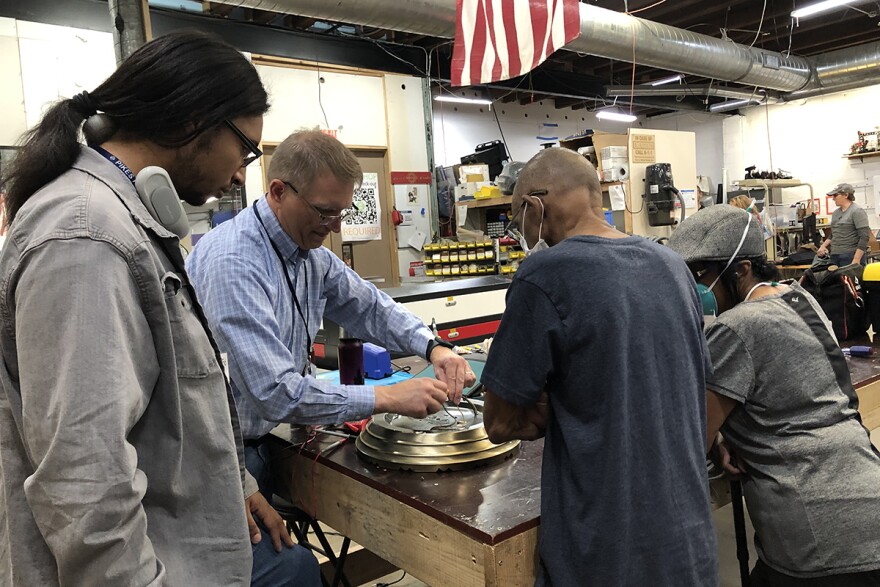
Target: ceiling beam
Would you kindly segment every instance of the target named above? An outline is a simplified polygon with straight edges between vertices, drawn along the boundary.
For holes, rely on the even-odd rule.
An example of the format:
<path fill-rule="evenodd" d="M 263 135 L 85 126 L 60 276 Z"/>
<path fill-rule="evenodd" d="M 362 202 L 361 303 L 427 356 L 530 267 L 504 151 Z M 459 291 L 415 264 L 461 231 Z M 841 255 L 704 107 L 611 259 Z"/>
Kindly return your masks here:
<path fill-rule="evenodd" d="M 275 12 L 253 9 L 245 9 L 246 20 L 253 23 L 265 25 L 276 19 L 280 14 Z"/>
<path fill-rule="evenodd" d="M 210 14 L 212 14 L 223 17 L 228 17 L 231 12 L 236 8 L 234 5 L 221 4 L 209 2 L 203 2 L 203 9 Z"/>
<path fill-rule="evenodd" d="M 582 99 L 572 98 L 554 98 L 554 104 L 556 109 L 568 108 L 573 107 L 578 104 L 582 105 L 586 102 Z"/>
<path fill-rule="evenodd" d="M 285 15 L 283 20 L 284 26 L 292 29 L 303 30 L 307 30 L 315 24 L 316 19 L 312 18 L 304 17 L 293 15 Z"/>

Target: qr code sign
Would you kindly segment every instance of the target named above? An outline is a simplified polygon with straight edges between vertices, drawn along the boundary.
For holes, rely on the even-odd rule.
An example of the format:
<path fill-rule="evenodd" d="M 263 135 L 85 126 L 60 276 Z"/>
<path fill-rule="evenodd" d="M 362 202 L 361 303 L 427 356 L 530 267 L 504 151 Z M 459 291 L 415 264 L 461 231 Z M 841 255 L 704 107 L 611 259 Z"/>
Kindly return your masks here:
<path fill-rule="evenodd" d="M 376 188 L 373 186 L 364 186 L 356 189 L 353 199 L 353 213 L 346 218 L 346 223 L 351 225 L 378 224 L 378 214 L 376 205 L 377 197 Z"/>

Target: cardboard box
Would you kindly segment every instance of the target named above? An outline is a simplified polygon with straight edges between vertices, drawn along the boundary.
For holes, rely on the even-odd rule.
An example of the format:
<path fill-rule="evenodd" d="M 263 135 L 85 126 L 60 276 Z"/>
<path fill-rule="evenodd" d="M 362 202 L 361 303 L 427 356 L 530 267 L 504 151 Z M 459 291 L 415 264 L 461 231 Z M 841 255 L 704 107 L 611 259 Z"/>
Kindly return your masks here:
<path fill-rule="evenodd" d="M 627 151 L 627 147 L 623 146 L 608 146 L 601 149 L 600 154 L 604 164 L 605 159 L 620 158 L 627 159 L 628 155 Z"/>
<path fill-rule="evenodd" d="M 473 164 L 469 165 L 461 165 L 459 172 L 460 183 L 466 183 L 476 181 L 483 181 L 488 182 L 490 181 L 489 172 L 489 166 L 484 164 Z M 473 180 L 469 177 L 473 175 L 479 175 L 481 179 L 477 179 Z"/>

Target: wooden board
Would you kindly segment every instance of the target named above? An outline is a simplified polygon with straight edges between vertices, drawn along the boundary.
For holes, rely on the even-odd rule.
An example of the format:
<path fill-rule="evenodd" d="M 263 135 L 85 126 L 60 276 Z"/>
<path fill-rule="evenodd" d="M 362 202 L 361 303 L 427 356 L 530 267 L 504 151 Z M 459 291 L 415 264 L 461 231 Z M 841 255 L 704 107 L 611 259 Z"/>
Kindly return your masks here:
<path fill-rule="evenodd" d="M 538 555 L 538 529 L 534 528 L 525 533 L 517 535 L 493 547 L 488 545 L 484 546 L 485 552 L 485 585 L 489 587 L 531 587 L 534 583 L 539 568 Z"/>
<path fill-rule="evenodd" d="M 432 585 L 447 585 L 451 587 L 478 587 L 484 585 L 486 559 L 483 545 L 420 511 L 326 466 L 316 466 L 312 459 L 299 455 L 291 459 L 272 459 L 281 465 L 283 474 L 289 481 L 293 494 L 288 496 L 301 508 L 399 568 L 403 568 L 420 580 Z"/>
<path fill-rule="evenodd" d="M 512 202 L 512 196 L 502 196 L 495 198 L 468 200 L 457 202 L 456 205 L 464 204 L 469 208 L 480 208 L 498 206 L 509 206 Z"/>
<path fill-rule="evenodd" d="M 859 411 L 861 415 L 864 426 L 870 431 L 880 428 L 880 381 L 874 381 L 874 382 L 856 389 L 857 394 L 859 398 Z"/>

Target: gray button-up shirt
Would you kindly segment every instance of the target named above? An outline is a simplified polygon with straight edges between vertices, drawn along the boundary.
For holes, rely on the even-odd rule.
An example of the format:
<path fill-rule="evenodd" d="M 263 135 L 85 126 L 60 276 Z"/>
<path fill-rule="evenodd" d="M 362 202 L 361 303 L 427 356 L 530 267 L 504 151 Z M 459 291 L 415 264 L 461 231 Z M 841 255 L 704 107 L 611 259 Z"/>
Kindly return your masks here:
<path fill-rule="evenodd" d="M 117 168 L 92 150 L 84 147 L 73 168 L 35 194 L 18 212 L 0 256 L 0 478 L 0 585 L 250 585 L 251 551 L 244 510 L 238 425 L 216 351 L 186 276 L 177 238 L 155 222 L 141 203 L 133 186 Z"/>

